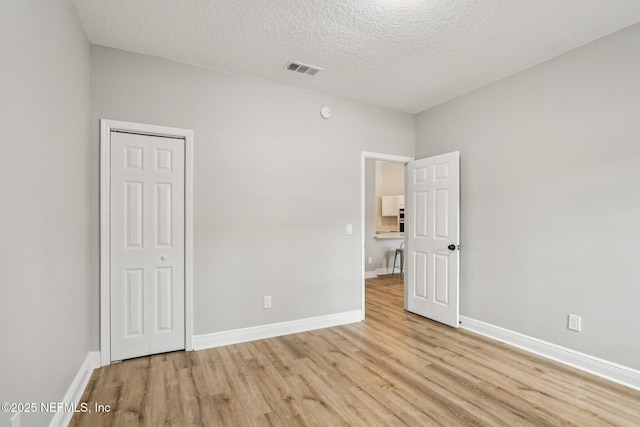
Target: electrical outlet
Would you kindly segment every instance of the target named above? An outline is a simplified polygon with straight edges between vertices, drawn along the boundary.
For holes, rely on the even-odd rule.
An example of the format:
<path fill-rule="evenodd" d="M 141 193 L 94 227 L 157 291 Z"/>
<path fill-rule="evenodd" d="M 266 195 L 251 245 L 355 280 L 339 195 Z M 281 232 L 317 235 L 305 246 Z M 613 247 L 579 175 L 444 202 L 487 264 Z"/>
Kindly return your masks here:
<path fill-rule="evenodd" d="M 264 296 L 264 302 L 263 306 L 266 310 L 267 309 L 272 307 L 272 297 L 270 296 Z"/>
<path fill-rule="evenodd" d="M 572 314 L 568 314 L 568 329 L 571 330 L 579 332 L 581 331 L 581 317 L 577 315 Z"/>
<path fill-rule="evenodd" d="M 372 264 L 372 257 L 369 257 L 368 260 L 368 264 Z"/>

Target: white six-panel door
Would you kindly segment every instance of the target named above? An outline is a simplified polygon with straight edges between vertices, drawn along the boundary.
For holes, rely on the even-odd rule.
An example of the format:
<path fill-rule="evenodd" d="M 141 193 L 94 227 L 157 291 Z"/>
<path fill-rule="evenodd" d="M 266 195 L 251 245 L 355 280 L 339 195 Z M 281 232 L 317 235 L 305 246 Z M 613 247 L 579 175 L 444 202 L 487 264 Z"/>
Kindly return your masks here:
<path fill-rule="evenodd" d="M 185 192 L 185 145 L 183 139 L 111 131 L 111 172 L 110 253 L 111 301 L 111 361 L 119 360 L 181 349 L 185 348 L 184 297 L 185 245 L 184 234 Z"/>
<path fill-rule="evenodd" d="M 459 185 L 459 151 L 410 162 L 406 165 L 405 229 L 406 249 L 405 292 L 405 308 L 409 311 L 454 327 L 459 327 Z"/>

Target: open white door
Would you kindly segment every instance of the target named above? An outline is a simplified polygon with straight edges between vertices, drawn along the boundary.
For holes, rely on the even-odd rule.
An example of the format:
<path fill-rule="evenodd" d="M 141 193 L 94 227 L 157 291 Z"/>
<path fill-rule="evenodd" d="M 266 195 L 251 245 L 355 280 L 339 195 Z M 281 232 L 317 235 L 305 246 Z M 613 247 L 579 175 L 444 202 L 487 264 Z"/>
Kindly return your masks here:
<path fill-rule="evenodd" d="M 405 188 L 405 237 L 406 241 L 405 302 L 405 309 L 416 314 L 429 318 L 453 327 L 459 327 L 459 197 L 460 193 L 459 164 L 459 152 L 450 153 L 409 162 L 406 167 Z"/>

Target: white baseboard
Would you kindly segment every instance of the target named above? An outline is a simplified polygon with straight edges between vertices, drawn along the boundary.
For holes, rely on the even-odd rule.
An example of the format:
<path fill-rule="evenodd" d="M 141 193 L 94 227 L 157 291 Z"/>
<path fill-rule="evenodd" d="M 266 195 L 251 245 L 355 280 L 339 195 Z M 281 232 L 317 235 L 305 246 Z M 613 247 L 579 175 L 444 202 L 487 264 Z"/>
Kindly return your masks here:
<path fill-rule="evenodd" d="M 94 370 L 95 369 L 100 367 L 100 352 L 96 351 L 94 352 L 89 352 L 62 400 L 62 402 L 69 403 L 79 403 L 82 396 Z M 67 426 L 71 420 L 74 413 L 66 411 L 58 411 L 55 414 L 49 425 L 51 427 Z"/>
<path fill-rule="evenodd" d="M 395 273 L 392 268 L 387 268 L 383 267 L 381 268 L 377 268 L 373 271 L 365 271 L 365 279 L 368 278 L 375 278 L 381 275 L 398 275 L 398 277 L 401 277 L 400 269 L 398 268 L 395 269 Z"/>
<path fill-rule="evenodd" d="M 640 391 L 640 371 L 564 347 L 528 336 L 464 316 L 460 316 L 462 328 L 513 346 L 573 367 L 604 378 Z"/>
<path fill-rule="evenodd" d="M 375 271 L 376 275 L 387 275 L 392 274 L 392 269 L 390 268 L 383 267 L 381 268 L 376 268 Z"/>
<path fill-rule="evenodd" d="M 395 272 L 393 268 L 389 268 L 383 267 L 381 268 L 376 268 L 374 272 L 378 275 L 390 275 L 394 274 L 401 275 L 399 266 L 395 268 Z"/>
<path fill-rule="evenodd" d="M 214 333 L 194 336 L 192 341 L 194 350 L 199 350 L 223 346 L 296 333 L 359 322 L 364 319 L 362 310 L 353 310 L 355 311 L 346 312 L 291 321 L 258 326 Z"/>

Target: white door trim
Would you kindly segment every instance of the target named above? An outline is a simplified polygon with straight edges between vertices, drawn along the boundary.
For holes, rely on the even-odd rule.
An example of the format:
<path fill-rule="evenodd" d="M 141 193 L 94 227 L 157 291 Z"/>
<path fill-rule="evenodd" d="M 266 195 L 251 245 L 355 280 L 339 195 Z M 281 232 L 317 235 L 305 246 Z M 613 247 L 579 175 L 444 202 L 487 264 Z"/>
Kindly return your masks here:
<path fill-rule="evenodd" d="M 192 338 L 193 334 L 193 138 L 193 130 L 102 119 L 101 124 L 100 149 L 100 350 L 101 367 L 111 364 L 110 327 L 110 237 L 110 166 L 110 134 L 112 130 L 116 130 L 149 135 L 184 138 L 185 142 L 185 347 L 187 351 L 193 350 Z"/>
<path fill-rule="evenodd" d="M 416 159 L 411 157 L 379 153 L 362 151 L 361 156 L 361 217 L 360 221 L 361 225 L 361 294 L 361 303 L 362 321 L 365 317 L 365 276 L 366 262 L 365 245 L 365 211 L 366 181 L 365 183 L 366 160 L 378 160 L 405 164 Z"/>

